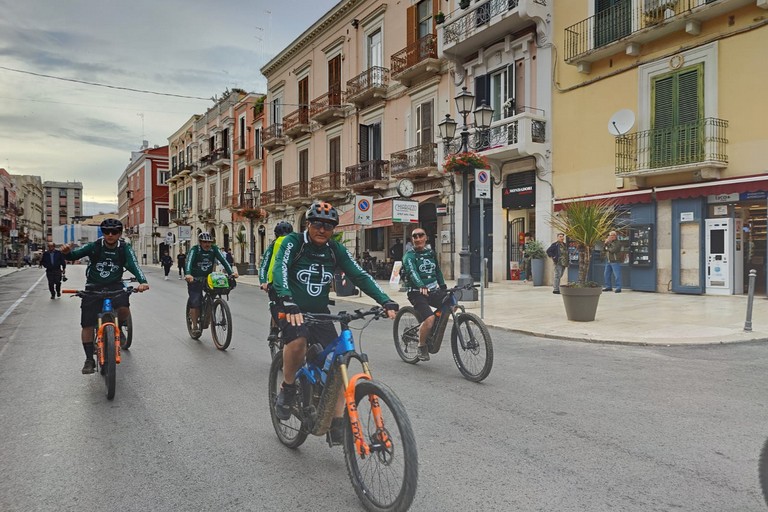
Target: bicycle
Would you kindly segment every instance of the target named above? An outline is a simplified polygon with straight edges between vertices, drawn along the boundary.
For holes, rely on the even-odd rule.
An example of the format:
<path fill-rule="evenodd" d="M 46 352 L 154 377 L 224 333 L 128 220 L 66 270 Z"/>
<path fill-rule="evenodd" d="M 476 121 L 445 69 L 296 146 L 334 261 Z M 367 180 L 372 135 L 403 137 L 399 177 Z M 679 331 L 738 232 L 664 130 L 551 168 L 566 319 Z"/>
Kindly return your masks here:
<path fill-rule="evenodd" d="M 192 281 L 204 283 L 203 289 L 203 296 L 198 319 L 199 332 L 195 332 L 190 313 L 189 302 L 186 306 L 186 324 L 190 337 L 196 340 L 200 338 L 203 331 L 210 326 L 213 342 L 217 349 L 226 350 L 230 344 L 232 336 L 232 318 L 229 306 L 223 298 L 225 295 L 228 302 L 230 292 L 236 285 L 235 278 L 219 272 L 212 272 L 206 277 L 195 277 Z"/>
<path fill-rule="evenodd" d="M 758 474 L 762 492 L 766 505 L 768 505 L 768 439 L 767 439 L 761 451 L 758 466 Z"/>
<path fill-rule="evenodd" d="M 115 397 L 116 385 L 116 367 L 121 361 L 120 349 L 130 347 L 130 340 L 123 348 L 121 332 L 123 328 L 119 325 L 116 312 L 113 310 L 112 299 L 124 294 L 129 295 L 135 291 L 133 287 L 128 287 L 118 290 L 105 290 L 93 289 L 91 285 L 86 285 L 86 290 L 67 289 L 61 291 L 84 299 L 91 298 L 102 298 L 102 310 L 98 315 L 95 346 L 96 359 L 100 374 L 105 377 L 107 392 L 107 399 L 111 400 Z M 132 321 L 130 330 L 132 338 Z"/>
<path fill-rule="evenodd" d="M 349 325 L 352 321 L 371 316 L 360 330 L 364 330 L 373 320 L 386 316 L 386 311 L 378 306 L 367 311 L 357 310 L 353 313 L 323 314 L 305 313 L 304 320 L 309 325 L 325 322 L 339 322 L 342 330 L 336 340 L 324 349 L 318 343 L 308 347 L 305 365 L 297 371 L 296 380 L 300 388 L 290 419 L 282 421 L 275 414 L 276 401 L 283 378 L 283 351 L 278 351 L 272 361 L 269 380 L 269 405 L 272 422 L 279 440 L 288 447 L 294 449 L 302 445 L 309 435 L 322 436 L 329 431 L 339 393 L 344 393 L 345 402 L 343 446 L 348 474 L 357 495 L 367 510 L 376 511 L 408 510 L 415 494 L 418 475 L 418 454 L 413 431 L 405 409 L 399 399 L 389 387 L 372 379 L 367 354 L 355 350 L 355 342 Z M 362 373 L 349 377 L 348 364 L 354 358 L 362 364 Z"/>
<path fill-rule="evenodd" d="M 458 304 L 456 296 L 458 291 L 471 289 L 479 285 L 466 284 L 448 289 L 445 297 L 435 313 L 436 317 L 426 343 L 430 354 L 435 354 L 439 352 L 449 319 L 454 321 L 451 333 L 451 348 L 454 360 L 461 374 L 467 379 L 474 382 L 480 382 L 490 374 L 493 363 L 493 346 L 490 334 L 484 322 L 474 314 L 466 312 L 464 307 Z M 411 306 L 405 306 L 400 308 L 394 320 L 393 333 L 396 350 L 401 359 L 410 364 L 418 363 L 417 351 L 421 322 L 418 318 L 417 311 Z"/>

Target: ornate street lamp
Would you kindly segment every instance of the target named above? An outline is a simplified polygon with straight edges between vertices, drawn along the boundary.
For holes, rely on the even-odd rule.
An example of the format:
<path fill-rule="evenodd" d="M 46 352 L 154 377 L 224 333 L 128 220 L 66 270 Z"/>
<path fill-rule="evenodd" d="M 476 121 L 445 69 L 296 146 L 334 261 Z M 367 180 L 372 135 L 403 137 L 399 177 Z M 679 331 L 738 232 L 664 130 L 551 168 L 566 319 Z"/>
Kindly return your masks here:
<path fill-rule="evenodd" d="M 460 145 L 456 154 L 465 153 L 473 149 L 483 148 L 484 134 L 490 127 L 493 115 L 493 108 L 484 103 L 473 111 L 472 109 L 475 98 L 464 86 L 461 91 L 455 98 L 457 110 L 462 117 L 463 125 L 460 134 Z M 462 200 L 465 211 L 462 216 L 462 245 L 460 253 L 460 274 L 456 285 L 474 284 L 470 268 L 471 264 L 469 246 L 469 204 L 468 181 L 469 174 L 475 171 L 470 168 L 461 169 L 462 177 Z M 444 143 L 444 152 L 447 159 L 450 155 L 450 144 L 455 136 L 457 122 L 451 118 L 449 113 L 438 125 L 440 136 Z M 477 148 L 470 146 L 467 118 L 470 112 L 474 112 L 475 125 L 480 132 L 479 143 Z M 462 291 L 462 300 L 477 300 L 477 290 L 473 288 L 469 291 Z"/>
<path fill-rule="evenodd" d="M 248 187 L 243 194 L 247 206 L 254 210 L 260 207 L 260 190 L 254 178 L 251 178 L 248 182 Z M 248 275 L 256 275 L 255 256 L 255 239 L 254 226 L 255 214 L 248 215 L 250 226 L 250 237 L 249 242 L 250 249 Z"/>

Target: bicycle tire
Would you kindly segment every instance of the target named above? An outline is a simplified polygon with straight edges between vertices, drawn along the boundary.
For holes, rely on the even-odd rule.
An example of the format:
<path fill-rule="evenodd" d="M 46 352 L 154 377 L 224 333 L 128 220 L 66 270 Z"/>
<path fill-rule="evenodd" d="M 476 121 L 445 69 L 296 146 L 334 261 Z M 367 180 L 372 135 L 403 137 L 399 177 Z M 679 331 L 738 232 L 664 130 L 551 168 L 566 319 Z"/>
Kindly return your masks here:
<path fill-rule="evenodd" d="M 275 406 L 280 387 L 284 379 L 282 370 L 283 362 L 283 355 L 282 351 L 278 351 L 273 358 L 271 363 L 269 376 L 268 393 L 268 401 L 271 420 L 277 436 L 281 443 L 291 449 L 295 449 L 302 445 L 308 436 L 308 432 L 305 427 L 301 419 L 295 415 L 284 421 L 279 419 L 276 415 Z M 297 400 L 300 411 L 304 394 L 300 392 Z"/>
<path fill-rule="evenodd" d="M 478 317 L 471 313 L 463 313 L 456 316 L 456 321 L 451 332 L 451 348 L 455 362 L 461 374 L 467 379 L 474 382 L 479 382 L 483 380 L 490 374 L 493 364 L 493 346 L 490 334 L 484 322 Z M 468 342 L 466 347 L 461 346 L 458 334 L 461 329 L 463 339 Z"/>
<path fill-rule="evenodd" d="M 758 471 L 759 479 L 763 497 L 768 506 L 768 439 L 767 439 L 761 451 L 758 467 Z"/>
<path fill-rule="evenodd" d="M 200 338 L 201 332 L 198 334 L 194 332 L 190 316 L 190 308 L 188 303 L 186 306 L 186 313 L 185 313 L 187 329 L 188 329 L 188 333 L 191 338 L 196 340 Z"/>
<path fill-rule="evenodd" d="M 405 363 L 414 364 L 419 361 L 417 354 L 418 340 L 418 329 L 415 329 L 415 337 L 407 332 L 420 324 L 416 310 L 410 306 L 404 306 L 399 309 L 394 320 L 393 329 L 394 345 L 399 356 Z"/>
<path fill-rule="evenodd" d="M 121 347 L 123 349 L 129 349 L 132 343 L 133 330 L 132 323 L 132 317 L 129 311 L 128 316 L 125 321 L 121 324 L 121 337 L 120 335 Z"/>
<path fill-rule="evenodd" d="M 211 332 L 214 343 L 217 349 L 222 350 L 226 350 L 230 344 L 232 337 L 232 319 L 231 312 L 227 303 L 222 298 L 218 298 L 213 301 L 211 315 Z"/>
<path fill-rule="evenodd" d="M 344 451 L 348 474 L 358 497 L 368 511 L 385 512 L 406 510 L 410 507 L 416 492 L 418 476 L 418 455 L 414 434 L 404 406 L 390 388 L 376 381 L 362 380 L 357 383 L 355 392 L 360 428 L 365 441 L 370 445 L 382 444 L 376 440 L 380 437 L 372 412 L 370 400 L 374 395 L 381 409 L 381 418 L 385 425 L 387 437 L 391 442 L 390 448 L 383 447 L 379 450 L 372 450 L 371 454 L 362 459 L 357 452 L 347 410 L 345 417 Z"/>
<path fill-rule="evenodd" d="M 103 339 L 105 354 L 105 369 L 104 374 L 107 391 L 107 399 L 110 400 L 114 399 L 116 388 L 116 353 L 115 332 L 114 325 L 110 324 L 106 324 L 103 328 Z"/>

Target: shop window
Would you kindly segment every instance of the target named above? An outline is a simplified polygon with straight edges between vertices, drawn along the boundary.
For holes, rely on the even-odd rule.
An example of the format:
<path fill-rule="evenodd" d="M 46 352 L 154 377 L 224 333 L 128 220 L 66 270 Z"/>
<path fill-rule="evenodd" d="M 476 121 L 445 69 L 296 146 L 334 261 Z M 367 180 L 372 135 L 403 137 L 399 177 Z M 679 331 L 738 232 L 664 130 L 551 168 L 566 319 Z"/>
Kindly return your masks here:
<path fill-rule="evenodd" d="M 385 228 L 373 228 L 365 230 L 365 235 L 366 247 L 368 251 L 385 251 Z"/>

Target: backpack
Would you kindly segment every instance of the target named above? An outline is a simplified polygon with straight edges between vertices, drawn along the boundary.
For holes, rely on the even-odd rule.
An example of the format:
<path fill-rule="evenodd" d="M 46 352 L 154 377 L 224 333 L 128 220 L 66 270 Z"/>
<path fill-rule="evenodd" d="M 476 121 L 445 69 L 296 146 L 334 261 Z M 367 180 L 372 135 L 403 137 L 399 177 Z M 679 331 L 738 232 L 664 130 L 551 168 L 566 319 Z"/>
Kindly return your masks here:
<path fill-rule="evenodd" d="M 117 243 L 117 247 L 118 263 L 122 269 L 125 267 L 125 243 L 123 239 L 119 239 Z M 104 240 L 105 239 L 101 238 L 94 243 L 98 249 L 98 253 L 91 253 L 96 255 L 95 259 L 98 261 L 104 256 Z"/>

